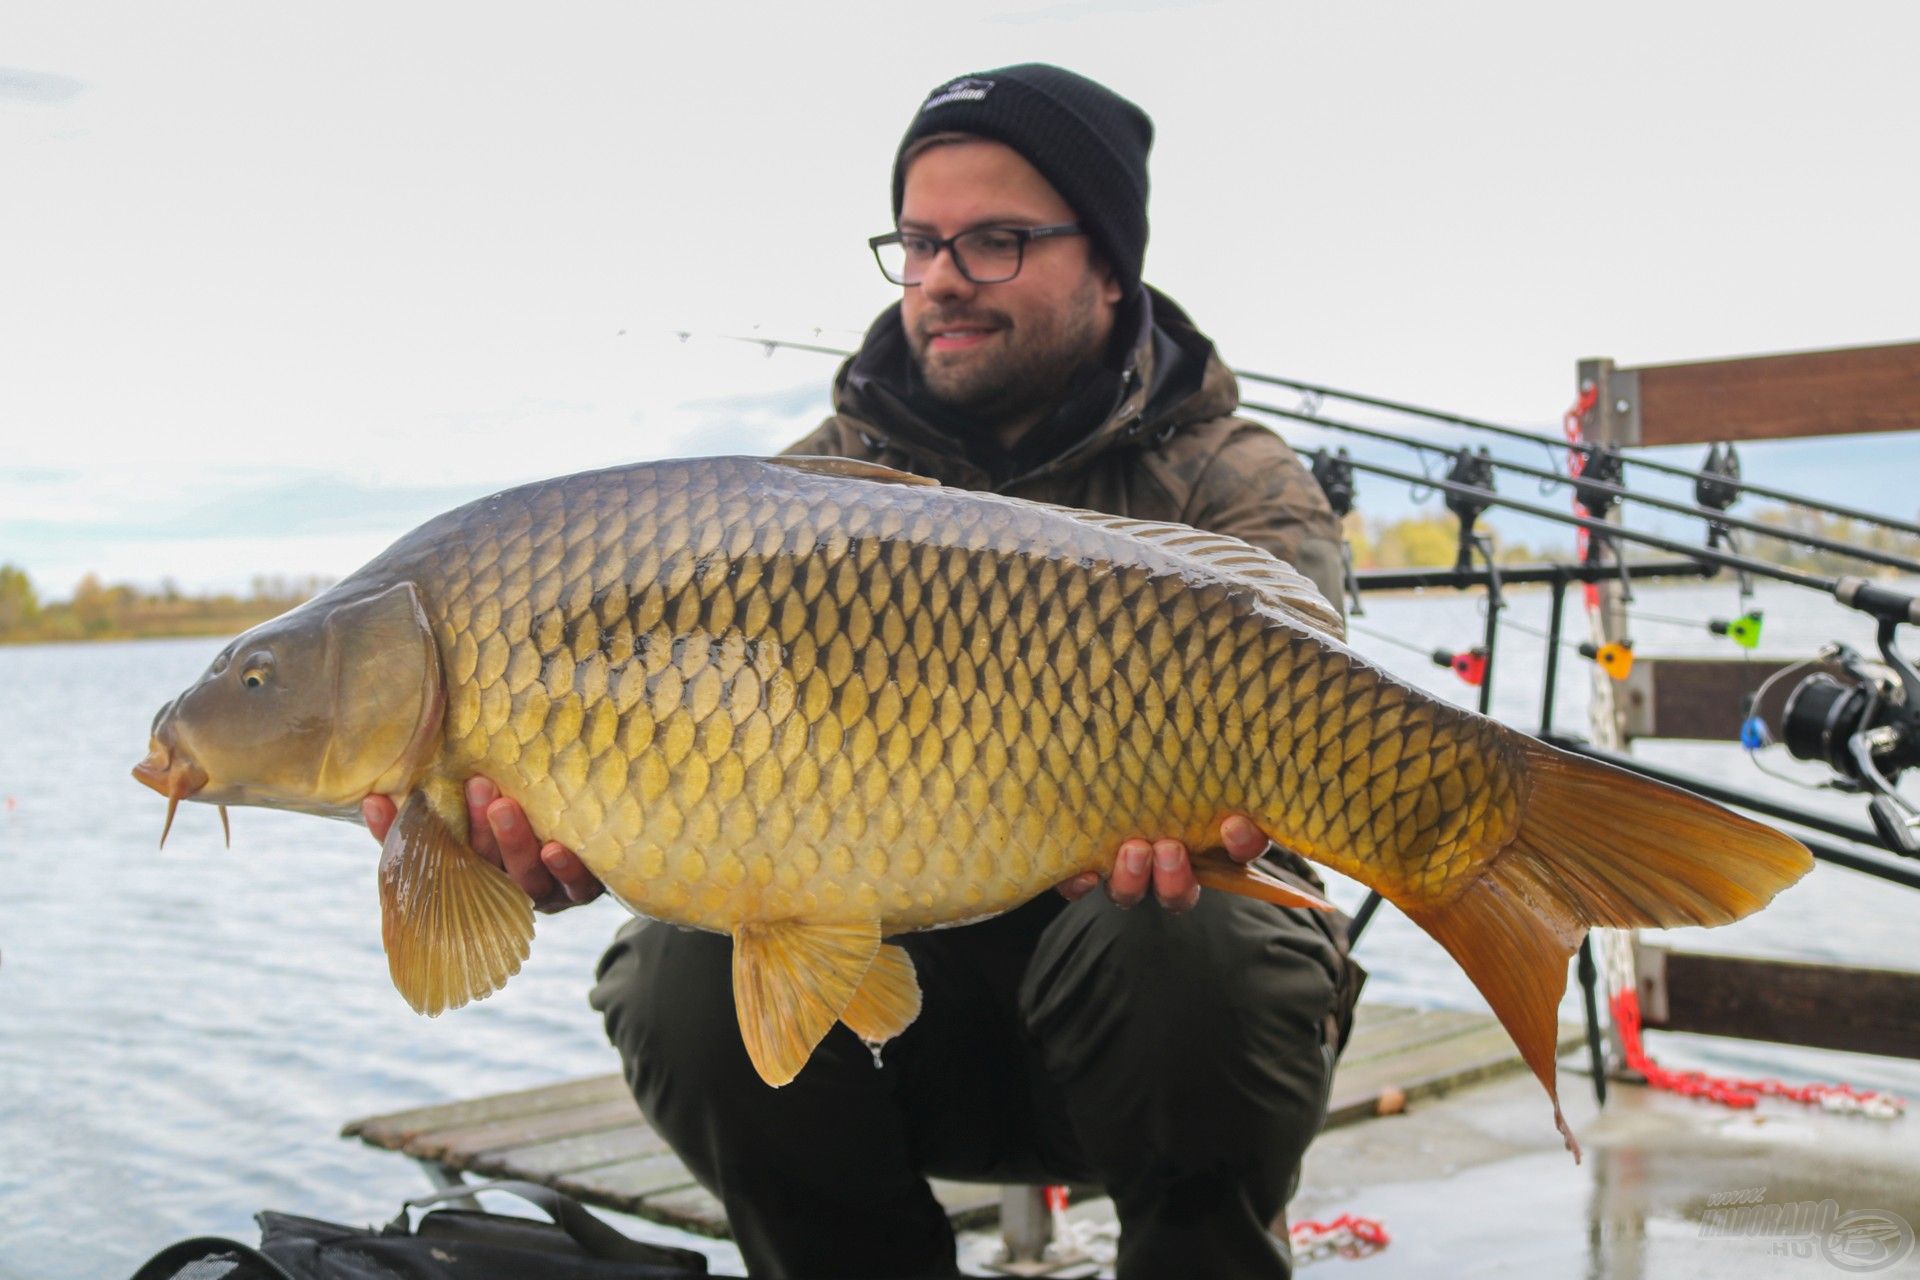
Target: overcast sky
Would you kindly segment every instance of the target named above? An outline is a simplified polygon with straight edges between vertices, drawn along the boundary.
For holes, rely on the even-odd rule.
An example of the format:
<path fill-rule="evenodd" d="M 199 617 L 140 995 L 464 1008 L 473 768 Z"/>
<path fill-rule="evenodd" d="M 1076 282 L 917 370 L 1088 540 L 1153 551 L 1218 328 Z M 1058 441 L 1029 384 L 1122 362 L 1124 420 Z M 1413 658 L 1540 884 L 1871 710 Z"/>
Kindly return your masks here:
<path fill-rule="evenodd" d="M 1920 4 L 1294 4 L 1290 3 L 658 4 L 8 2 L 0 24 L 0 550 L 55 598 L 90 568 L 110 578 L 230 586 L 260 572 L 344 574 L 414 523 L 455 502 L 525 479 L 647 456 L 774 449 L 820 416 L 832 362 L 798 353 L 769 358 L 712 336 L 751 329 L 849 343 L 891 296 L 863 243 L 888 224 L 887 173 L 898 137 L 925 92 L 957 74 L 1023 60 L 1054 60 L 1137 100 L 1157 121 L 1148 279 L 1182 301 L 1233 363 L 1545 428 L 1572 399 L 1575 360 L 1601 354 L 1627 364 L 1920 339 Z M 1748 453 L 1748 474 L 1913 517 L 1916 449 L 1900 438 L 1864 438 Z M 1375 482 L 1361 503 L 1405 504 Z"/>

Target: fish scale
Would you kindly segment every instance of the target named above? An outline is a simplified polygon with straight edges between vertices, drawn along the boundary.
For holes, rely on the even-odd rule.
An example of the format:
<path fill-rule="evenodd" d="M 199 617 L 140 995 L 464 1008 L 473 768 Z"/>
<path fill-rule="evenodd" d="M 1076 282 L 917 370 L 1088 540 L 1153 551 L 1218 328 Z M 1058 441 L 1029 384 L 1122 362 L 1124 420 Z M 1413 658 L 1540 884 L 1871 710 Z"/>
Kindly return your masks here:
<path fill-rule="evenodd" d="M 836 1019 L 871 1041 L 898 1035 L 920 1007 L 910 959 L 884 935 L 992 916 L 1086 870 L 1107 874 L 1127 836 L 1181 839 L 1202 884 L 1283 905 L 1326 907 L 1325 901 L 1208 849 L 1225 816 L 1244 812 L 1283 845 L 1374 887 L 1442 943 L 1482 989 L 1549 1092 L 1565 963 L 1586 928 L 1724 923 L 1758 908 L 1812 865 L 1798 842 L 1695 797 L 1566 754 L 1405 685 L 1344 648 L 1338 617 L 1294 571 L 1243 542 L 1198 531 L 952 490 L 868 464 L 826 459 L 704 459 L 650 464 L 562 478 L 492 496 L 430 521 L 316 600 L 239 638 L 159 717 L 138 777 L 170 796 L 341 813 L 375 790 L 401 799 L 380 860 L 383 936 L 396 986 L 430 1014 L 490 993 L 517 971 L 534 930 L 526 895 L 469 847 L 463 780 L 485 774 L 636 912 L 733 935 L 735 1000 L 746 1051 L 769 1084 L 789 1081 Z"/>

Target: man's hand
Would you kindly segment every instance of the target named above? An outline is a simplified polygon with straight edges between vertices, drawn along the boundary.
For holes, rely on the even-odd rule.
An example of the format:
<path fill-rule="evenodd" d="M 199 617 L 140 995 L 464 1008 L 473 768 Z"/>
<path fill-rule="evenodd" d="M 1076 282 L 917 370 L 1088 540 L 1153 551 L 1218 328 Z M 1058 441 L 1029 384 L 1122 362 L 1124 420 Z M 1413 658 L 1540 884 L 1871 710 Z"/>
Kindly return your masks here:
<path fill-rule="evenodd" d="M 572 852 L 556 842 L 542 843 L 533 832 L 520 805 L 513 799 L 501 796 L 494 784 L 484 777 L 470 778 L 466 787 L 472 849 L 483 858 L 506 871 L 540 911 L 552 913 L 595 899 L 605 888 Z M 397 813 L 395 803 L 387 796 L 371 795 L 362 800 L 363 818 L 376 840 L 383 841 Z"/>
<path fill-rule="evenodd" d="M 1177 913 L 1189 910 L 1197 903 L 1201 889 L 1193 874 L 1187 848 L 1181 841 L 1170 839 L 1151 841 L 1135 838 L 1122 843 L 1106 887 L 1111 900 L 1123 907 L 1130 907 L 1143 900 L 1150 886 L 1164 909 Z M 1266 850 L 1269 840 L 1252 821 L 1241 815 L 1229 815 L 1221 824 L 1221 843 L 1230 857 L 1241 863 L 1250 862 Z M 1091 871 L 1055 886 L 1060 893 L 1072 901 L 1083 896 L 1099 884 L 1099 877 Z"/>

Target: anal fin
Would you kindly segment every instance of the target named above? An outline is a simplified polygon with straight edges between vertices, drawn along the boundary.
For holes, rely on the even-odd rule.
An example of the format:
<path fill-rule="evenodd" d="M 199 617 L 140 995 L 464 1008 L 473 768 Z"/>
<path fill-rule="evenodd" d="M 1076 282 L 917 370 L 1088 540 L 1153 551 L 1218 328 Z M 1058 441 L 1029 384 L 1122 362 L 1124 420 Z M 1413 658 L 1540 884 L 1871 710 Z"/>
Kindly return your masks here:
<path fill-rule="evenodd" d="M 383 844 L 378 876 L 382 911 L 382 933 L 393 983 L 414 1010 L 432 1017 L 493 993 L 518 971 L 529 952 L 534 930 L 532 903 L 506 873 L 476 855 L 422 790 L 408 795 Z M 449 802 L 463 823 L 466 811 L 455 790 Z"/>
<path fill-rule="evenodd" d="M 911 957 L 898 945 L 884 944 L 879 947 L 871 966 L 839 1019 L 869 1044 L 884 1042 L 900 1034 L 915 1020 L 921 1009 L 921 995 Z"/>
<path fill-rule="evenodd" d="M 1325 911 L 1334 910 L 1333 904 L 1319 896 L 1279 878 L 1257 863 L 1238 863 L 1222 849 L 1214 848 L 1196 852 L 1189 857 L 1195 878 L 1202 887 L 1249 897 L 1283 906 L 1304 907 Z"/>
<path fill-rule="evenodd" d="M 790 1082 L 853 999 L 880 949 L 878 921 L 832 924 L 788 921 L 739 925 L 733 932 L 733 988 L 737 1015 L 746 1050 L 761 1078 L 776 1088 Z"/>

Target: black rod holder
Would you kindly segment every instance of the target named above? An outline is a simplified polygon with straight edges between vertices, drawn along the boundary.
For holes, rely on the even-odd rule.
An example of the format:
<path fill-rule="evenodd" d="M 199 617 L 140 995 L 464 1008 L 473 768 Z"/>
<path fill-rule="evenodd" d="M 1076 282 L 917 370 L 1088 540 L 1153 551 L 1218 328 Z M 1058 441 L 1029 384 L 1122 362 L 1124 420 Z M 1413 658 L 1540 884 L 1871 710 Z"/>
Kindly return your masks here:
<path fill-rule="evenodd" d="M 1563 624 L 1565 595 L 1568 582 L 1563 574 L 1553 579 L 1548 633 L 1543 680 L 1543 696 L 1540 719 L 1540 735 L 1544 738 L 1552 732 L 1552 728 L 1558 675 L 1560 643 Z"/>
<path fill-rule="evenodd" d="M 1460 572 L 1451 568 L 1431 568 L 1357 571 L 1354 578 L 1361 591 L 1396 590 L 1448 587 L 1460 589 L 1491 585 L 1491 575 L 1485 571 Z M 1498 574 L 1502 585 L 1611 581 L 1619 575 L 1615 567 L 1578 564 L 1543 564 L 1501 567 Z M 1717 565 L 1694 560 L 1627 562 L 1626 567 L 1634 580 L 1683 579 L 1711 579 L 1720 571 Z"/>

